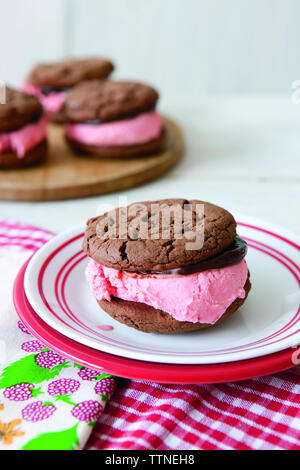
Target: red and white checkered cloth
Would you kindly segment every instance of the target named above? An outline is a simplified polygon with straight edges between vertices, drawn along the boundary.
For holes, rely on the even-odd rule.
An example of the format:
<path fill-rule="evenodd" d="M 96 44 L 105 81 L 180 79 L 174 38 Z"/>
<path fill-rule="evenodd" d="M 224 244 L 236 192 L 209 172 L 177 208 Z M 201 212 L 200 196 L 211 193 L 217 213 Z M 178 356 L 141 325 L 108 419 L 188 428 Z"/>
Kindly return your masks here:
<path fill-rule="evenodd" d="M 300 449 L 300 374 L 296 368 L 275 375 L 241 382 L 213 385 L 164 385 L 126 380 L 120 381 L 119 387 L 105 409 L 88 442 L 87 449 L 165 450 L 241 450 Z M 52 233 L 5 219 L 0 219 L 0 249 L 8 247 L 18 250 L 35 250 L 51 238 Z"/>
<path fill-rule="evenodd" d="M 106 449 L 167 450 L 260 450 L 279 449 L 300 450 L 300 444 L 300 377 L 292 372 L 285 372 L 276 375 L 242 382 L 214 385 L 163 385 L 130 381 L 123 382 L 105 410 L 88 443 L 88 448 Z"/>

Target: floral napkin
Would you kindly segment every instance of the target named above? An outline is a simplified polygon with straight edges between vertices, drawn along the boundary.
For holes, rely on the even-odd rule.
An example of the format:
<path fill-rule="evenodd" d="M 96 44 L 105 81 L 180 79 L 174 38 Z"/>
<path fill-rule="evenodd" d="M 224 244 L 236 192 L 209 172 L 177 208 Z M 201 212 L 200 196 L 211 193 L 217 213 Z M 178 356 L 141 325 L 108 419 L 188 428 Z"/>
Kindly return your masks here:
<path fill-rule="evenodd" d="M 51 235 L 34 228 L 0 220 L 0 381 L 0 449 L 47 450 L 70 450 L 83 448 L 115 387 L 115 378 L 103 372 L 89 369 L 65 359 L 35 339 L 18 318 L 13 306 L 12 297 L 13 282 L 18 271 L 33 249 L 40 247 Z"/>

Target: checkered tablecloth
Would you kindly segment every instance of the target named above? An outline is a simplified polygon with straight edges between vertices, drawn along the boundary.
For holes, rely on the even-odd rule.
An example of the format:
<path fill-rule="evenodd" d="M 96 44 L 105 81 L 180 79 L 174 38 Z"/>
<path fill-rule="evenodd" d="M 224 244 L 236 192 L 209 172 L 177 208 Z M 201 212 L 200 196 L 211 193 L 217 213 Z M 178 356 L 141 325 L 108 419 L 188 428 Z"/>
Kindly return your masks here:
<path fill-rule="evenodd" d="M 90 436 L 85 449 L 168 450 L 200 450 L 209 449 L 260 450 L 277 449 L 300 450 L 300 374 L 297 368 L 287 371 L 271 376 L 234 383 L 211 385 L 163 385 L 151 383 L 125 380 L 120 381 L 116 391 L 106 406 Z M 34 227 L 3 219 L 0 223 L 0 248 L 2 253 L 9 249 L 19 252 L 36 250 L 51 237 L 50 233 Z"/>

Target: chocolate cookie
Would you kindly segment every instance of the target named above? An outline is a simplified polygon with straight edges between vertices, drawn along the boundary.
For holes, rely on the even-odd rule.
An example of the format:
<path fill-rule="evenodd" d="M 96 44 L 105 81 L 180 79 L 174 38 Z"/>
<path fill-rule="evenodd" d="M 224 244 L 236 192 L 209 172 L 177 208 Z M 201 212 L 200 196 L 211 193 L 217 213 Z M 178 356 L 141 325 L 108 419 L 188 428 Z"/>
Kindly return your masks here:
<path fill-rule="evenodd" d="M 104 79 L 108 77 L 114 68 L 113 64 L 108 60 L 100 58 L 89 58 L 85 59 L 75 59 L 65 60 L 60 62 L 48 64 L 43 63 L 36 65 L 27 78 L 27 82 L 28 82 L 38 87 L 51 87 L 57 90 L 71 87 L 85 80 L 100 79 Z"/>
<path fill-rule="evenodd" d="M 47 120 L 44 115 L 43 108 L 37 98 L 31 95 L 10 88 L 6 88 L 6 104 L 0 104 L 0 168 L 14 168 L 25 167 L 42 161 L 45 156 L 47 146 L 46 142 L 47 124 Z"/>
<path fill-rule="evenodd" d="M 83 244 L 83 248 L 87 255 L 98 263 L 118 270 L 135 271 L 164 271 L 197 263 L 215 256 L 225 251 L 233 242 L 236 236 L 236 223 L 233 217 L 229 212 L 222 208 L 207 202 L 193 200 L 175 199 L 164 200 L 132 204 L 127 209 L 127 233 L 122 233 L 121 226 L 120 209 L 89 220 L 87 226 Z M 186 249 L 186 243 L 194 239 L 189 238 L 189 234 L 194 232 L 197 223 L 204 231 L 203 245 L 197 249 Z M 139 231 L 144 221 L 147 231 L 143 238 L 139 237 Z M 185 226 L 178 223 L 178 216 L 186 220 Z M 162 220 L 160 215 L 162 210 L 166 210 L 166 219 Z M 172 211 L 168 213 L 171 207 L 178 212 L 177 219 Z M 204 205 L 204 218 L 201 212 L 202 205 Z M 164 229 L 170 229 L 169 234 L 164 232 Z M 170 227 L 166 226 L 170 220 Z"/>
<path fill-rule="evenodd" d="M 6 104 L 0 104 L 0 133 L 16 130 L 30 123 L 38 120 L 43 115 L 43 109 L 37 98 L 31 95 L 6 87 Z"/>
<path fill-rule="evenodd" d="M 154 109 L 159 97 L 158 93 L 151 87 L 142 83 L 92 80 L 94 81 L 85 82 L 78 85 L 69 93 L 64 105 L 64 110 L 67 120 L 73 122 L 105 122 L 119 120 L 130 117 L 135 116 L 140 113 L 150 111 Z"/>
<path fill-rule="evenodd" d="M 178 321 L 169 314 L 161 310 L 156 309 L 143 303 L 128 301 L 112 297 L 111 301 L 102 300 L 98 300 L 99 306 L 114 319 L 128 326 L 147 333 L 160 333 L 171 334 L 189 332 L 211 327 L 211 324 L 198 323 L 194 323 L 186 321 Z M 246 299 L 251 288 L 249 273 L 244 288 L 246 294 L 243 299 L 239 298 L 235 299 L 231 305 L 227 309 L 221 317 L 215 324 L 216 325 L 237 311 L 242 306 Z"/>
<path fill-rule="evenodd" d="M 51 115 L 51 122 L 52 122 L 56 124 L 63 124 L 65 121 L 65 117 L 62 111 L 56 111 L 58 112 L 53 112 Z"/>
<path fill-rule="evenodd" d="M 26 153 L 25 157 L 21 159 L 17 156 L 15 152 L 10 151 L 2 153 L 0 153 L 0 168 L 7 168 L 13 169 L 22 168 L 38 164 L 43 162 L 45 158 L 47 149 L 47 143 L 44 139 L 39 145 Z"/>

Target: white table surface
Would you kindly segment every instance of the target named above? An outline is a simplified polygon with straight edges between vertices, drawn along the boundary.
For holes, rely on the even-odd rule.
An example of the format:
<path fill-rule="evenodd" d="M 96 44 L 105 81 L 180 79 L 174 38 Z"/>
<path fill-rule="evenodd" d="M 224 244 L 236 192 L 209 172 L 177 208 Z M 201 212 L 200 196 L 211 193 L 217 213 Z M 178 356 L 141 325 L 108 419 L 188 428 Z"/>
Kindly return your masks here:
<path fill-rule="evenodd" d="M 275 223 L 300 234 L 300 105 L 293 105 L 289 96 L 272 96 L 268 97 L 246 96 L 242 97 L 215 97 L 198 100 L 191 104 L 162 102 L 161 111 L 178 120 L 184 129 L 186 137 L 186 152 L 182 161 L 173 169 L 159 180 L 127 191 L 97 197 L 45 203 L 11 202 L 0 201 L 0 216 L 6 216 L 58 232 L 82 222 L 100 212 L 102 204 L 118 204 L 120 196 L 128 198 L 128 203 L 140 200 L 158 199 L 170 197 L 196 198 L 216 203 L 230 210 L 261 218 L 267 222 Z"/>

